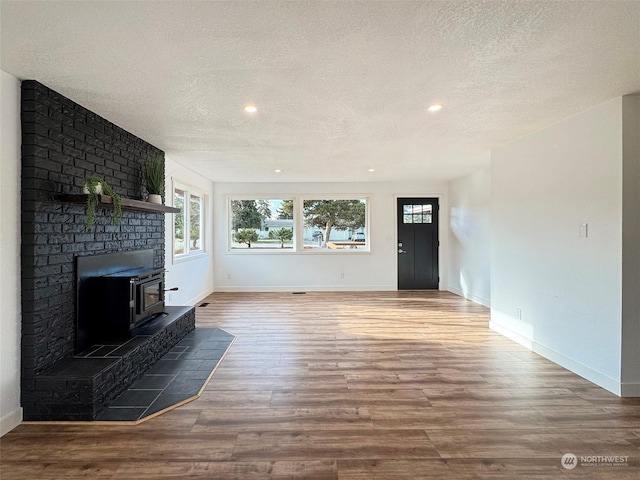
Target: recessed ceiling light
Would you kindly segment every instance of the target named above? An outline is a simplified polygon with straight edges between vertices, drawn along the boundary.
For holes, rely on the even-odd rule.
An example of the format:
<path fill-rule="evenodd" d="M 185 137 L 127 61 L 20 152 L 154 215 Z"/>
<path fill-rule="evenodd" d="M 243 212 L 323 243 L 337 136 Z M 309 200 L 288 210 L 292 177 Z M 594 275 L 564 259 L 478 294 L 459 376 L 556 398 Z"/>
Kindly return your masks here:
<path fill-rule="evenodd" d="M 277 173 L 281 173 L 281 169 L 275 169 L 274 172 Z"/>
<path fill-rule="evenodd" d="M 430 112 L 435 112 L 439 111 L 444 107 L 440 104 L 434 104 L 430 106 L 429 106 L 427 110 Z"/>
<path fill-rule="evenodd" d="M 371 173 L 376 171 L 375 170 L 374 168 L 369 168 L 371 169 L 367 169 L 369 170 L 367 171 Z"/>
<path fill-rule="evenodd" d="M 243 110 L 247 113 L 253 113 L 257 112 L 257 108 L 255 104 L 248 103 L 243 106 Z"/>

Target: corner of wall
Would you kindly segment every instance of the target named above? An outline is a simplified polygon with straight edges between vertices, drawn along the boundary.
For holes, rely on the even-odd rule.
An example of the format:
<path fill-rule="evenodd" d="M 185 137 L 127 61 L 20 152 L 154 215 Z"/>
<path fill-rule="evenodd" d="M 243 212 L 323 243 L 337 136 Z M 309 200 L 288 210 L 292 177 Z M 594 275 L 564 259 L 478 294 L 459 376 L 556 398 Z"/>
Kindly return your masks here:
<path fill-rule="evenodd" d="M 2 252 L 0 256 L 0 269 L 5 275 L 0 293 L 0 328 L 2 333 L 0 337 L 0 408 L 0 435 L 3 435 L 18 425 L 23 417 L 20 402 L 21 313 L 20 300 L 20 152 L 21 145 L 20 138 L 21 133 L 20 120 L 20 80 L 0 70 L 0 170 L 0 240 Z"/>
<path fill-rule="evenodd" d="M 15 428 L 22 422 L 23 418 L 23 410 L 21 406 L 0 418 L 0 436 L 3 436 L 8 433 Z"/>
<path fill-rule="evenodd" d="M 622 291 L 621 378 L 623 386 L 623 396 L 640 396 L 640 341 L 640 295 L 640 252 L 638 248 L 640 241 L 640 135 L 640 95 L 622 97 L 623 132 L 622 145 L 623 164 L 622 259 Z"/>
<path fill-rule="evenodd" d="M 446 290 L 454 294 L 462 297 L 468 300 L 472 301 L 488 308 L 491 308 L 491 303 L 490 299 L 485 298 L 468 293 L 466 293 L 461 290 L 456 286 L 448 285 Z"/>
<path fill-rule="evenodd" d="M 448 185 L 449 214 L 448 237 L 448 265 L 447 290 L 482 305 L 489 307 L 491 303 L 490 278 L 491 250 L 491 175 L 490 168 L 486 167 L 466 176 L 451 181 Z"/>

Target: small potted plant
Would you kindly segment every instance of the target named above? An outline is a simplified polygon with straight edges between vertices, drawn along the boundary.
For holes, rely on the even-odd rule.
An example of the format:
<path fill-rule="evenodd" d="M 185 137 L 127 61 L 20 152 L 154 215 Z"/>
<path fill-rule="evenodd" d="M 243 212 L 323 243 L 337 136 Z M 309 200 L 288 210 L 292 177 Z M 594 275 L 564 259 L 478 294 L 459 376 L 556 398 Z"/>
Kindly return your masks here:
<path fill-rule="evenodd" d="M 122 215 L 122 197 L 117 193 L 101 178 L 94 176 L 89 176 L 85 180 L 83 191 L 87 195 L 86 214 L 86 221 L 89 228 L 93 228 L 96 220 L 96 209 L 100 201 L 100 195 L 104 194 L 112 197 L 113 209 L 112 223 L 119 226 Z"/>
<path fill-rule="evenodd" d="M 164 169 L 164 158 L 159 156 L 158 157 L 154 157 L 145 161 L 144 166 L 144 172 L 145 186 L 148 193 L 148 201 L 152 203 L 162 204 L 162 196 L 164 193 L 165 186 Z"/>

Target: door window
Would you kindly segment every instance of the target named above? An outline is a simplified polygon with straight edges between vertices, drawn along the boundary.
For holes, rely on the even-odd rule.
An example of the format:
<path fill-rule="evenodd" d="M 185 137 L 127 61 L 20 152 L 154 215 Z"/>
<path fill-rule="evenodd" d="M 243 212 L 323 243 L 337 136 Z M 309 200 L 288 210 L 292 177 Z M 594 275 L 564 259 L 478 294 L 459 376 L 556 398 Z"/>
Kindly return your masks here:
<path fill-rule="evenodd" d="M 411 224 L 432 223 L 432 204 L 412 204 L 410 205 L 403 205 L 403 223 L 407 224 Z"/>

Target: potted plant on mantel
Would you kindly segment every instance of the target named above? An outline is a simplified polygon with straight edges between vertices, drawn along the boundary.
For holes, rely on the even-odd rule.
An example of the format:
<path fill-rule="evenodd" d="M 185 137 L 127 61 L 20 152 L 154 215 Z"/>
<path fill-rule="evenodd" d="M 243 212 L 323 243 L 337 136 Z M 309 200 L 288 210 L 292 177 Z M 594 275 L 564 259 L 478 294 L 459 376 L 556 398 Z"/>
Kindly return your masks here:
<path fill-rule="evenodd" d="M 148 201 L 151 203 L 162 204 L 162 196 L 164 193 L 165 186 L 164 169 L 164 158 L 159 156 L 160 157 L 154 157 L 145 161 L 144 166 L 144 172 L 145 186 L 148 193 Z"/>
<path fill-rule="evenodd" d="M 117 193 L 101 178 L 94 176 L 88 176 L 85 180 L 83 191 L 87 195 L 86 214 L 86 222 L 90 230 L 95 225 L 96 217 L 96 209 L 100 201 L 101 194 L 109 195 L 112 199 L 113 211 L 112 221 L 113 225 L 119 225 L 122 217 L 122 197 Z"/>

